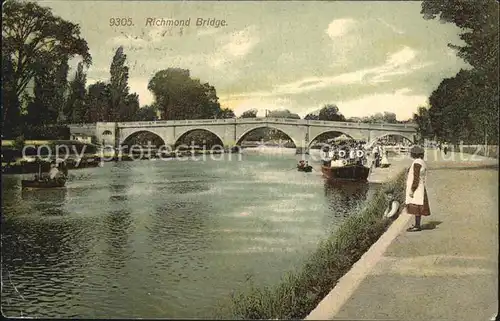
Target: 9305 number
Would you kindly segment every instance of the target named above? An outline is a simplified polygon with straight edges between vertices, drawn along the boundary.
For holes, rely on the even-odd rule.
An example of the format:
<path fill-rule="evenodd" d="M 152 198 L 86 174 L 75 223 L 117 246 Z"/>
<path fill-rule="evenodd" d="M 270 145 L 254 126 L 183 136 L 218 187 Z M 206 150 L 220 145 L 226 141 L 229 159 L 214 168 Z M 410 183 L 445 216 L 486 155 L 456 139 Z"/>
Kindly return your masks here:
<path fill-rule="evenodd" d="M 132 18 L 128 17 L 129 18 L 123 17 L 121 18 L 110 18 L 109 22 L 110 26 L 133 26 L 133 23 Z"/>

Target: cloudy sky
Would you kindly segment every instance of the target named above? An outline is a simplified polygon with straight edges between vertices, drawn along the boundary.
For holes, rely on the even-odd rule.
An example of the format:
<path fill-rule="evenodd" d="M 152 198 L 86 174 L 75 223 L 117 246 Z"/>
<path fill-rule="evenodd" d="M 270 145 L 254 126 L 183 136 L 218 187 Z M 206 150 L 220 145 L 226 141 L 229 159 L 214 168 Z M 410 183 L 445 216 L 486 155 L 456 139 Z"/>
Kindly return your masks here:
<path fill-rule="evenodd" d="M 170 67 L 189 68 L 192 76 L 215 86 L 222 106 L 232 108 L 237 115 L 248 109 L 257 108 L 262 115 L 266 109 L 287 109 L 302 116 L 318 109 L 326 103 L 335 103 L 347 117 L 368 115 L 385 111 L 397 113 L 398 119 L 408 119 L 418 106 L 427 104 L 427 97 L 443 78 L 452 76 L 467 65 L 446 44 L 450 42 L 460 44 L 459 31 L 454 25 L 424 20 L 420 13 L 420 2 L 267 2 L 195 2 L 143 1 L 38 1 L 43 6 L 51 7 L 56 15 L 81 25 L 82 36 L 87 40 L 94 63 L 88 70 L 88 84 L 109 78 L 109 65 L 117 46 L 123 46 L 130 66 L 130 89 L 139 94 L 142 105 L 151 103 L 154 98 L 147 89 L 148 81 L 156 71 Z M 181 28 L 146 26 L 147 18 L 190 20 L 190 26 Z M 228 23 L 225 27 L 196 27 L 197 18 L 224 20 Z M 131 17 L 135 26 L 110 27 L 110 18 Z"/>

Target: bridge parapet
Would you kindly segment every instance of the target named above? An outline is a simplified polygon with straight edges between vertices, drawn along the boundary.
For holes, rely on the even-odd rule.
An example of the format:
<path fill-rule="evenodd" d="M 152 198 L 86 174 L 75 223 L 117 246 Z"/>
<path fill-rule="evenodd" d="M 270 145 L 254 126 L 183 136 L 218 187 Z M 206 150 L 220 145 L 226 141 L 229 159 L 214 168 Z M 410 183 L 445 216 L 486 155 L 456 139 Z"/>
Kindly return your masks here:
<path fill-rule="evenodd" d="M 411 132 L 417 128 L 417 124 L 404 124 L 382 123 L 366 123 L 346 122 L 298 119 L 280 118 L 261 118 L 225 119 L 204 119 L 182 120 L 152 121 L 128 122 L 119 122 L 118 126 L 123 128 L 126 127 L 139 127 L 162 126 L 200 125 L 203 124 L 240 124 L 263 123 L 274 123 L 296 125 L 313 125 L 355 128 L 366 129 L 391 129 L 400 130 L 409 129 Z"/>

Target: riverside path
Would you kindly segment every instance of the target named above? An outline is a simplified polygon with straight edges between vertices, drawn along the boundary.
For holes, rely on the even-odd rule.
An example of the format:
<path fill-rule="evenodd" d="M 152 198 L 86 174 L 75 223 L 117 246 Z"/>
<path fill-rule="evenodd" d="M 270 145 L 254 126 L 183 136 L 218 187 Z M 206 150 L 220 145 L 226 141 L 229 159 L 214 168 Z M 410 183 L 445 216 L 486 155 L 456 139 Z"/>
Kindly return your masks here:
<path fill-rule="evenodd" d="M 358 286 L 350 291 L 351 295 L 340 305 L 342 295 L 333 296 L 321 307 L 322 313 L 312 313 L 307 319 L 314 319 L 313 315 L 334 320 L 424 320 L 428 321 L 437 320 L 494 320 L 498 306 L 498 160 L 458 153 L 452 153 L 445 156 L 436 150 L 427 150 L 427 160 L 429 168 L 428 187 L 431 216 L 422 220 L 424 230 L 416 233 L 406 232 L 406 227 L 413 223 L 413 218 L 404 213 L 390 228 L 400 226 L 395 238 L 370 270 L 366 272 Z"/>

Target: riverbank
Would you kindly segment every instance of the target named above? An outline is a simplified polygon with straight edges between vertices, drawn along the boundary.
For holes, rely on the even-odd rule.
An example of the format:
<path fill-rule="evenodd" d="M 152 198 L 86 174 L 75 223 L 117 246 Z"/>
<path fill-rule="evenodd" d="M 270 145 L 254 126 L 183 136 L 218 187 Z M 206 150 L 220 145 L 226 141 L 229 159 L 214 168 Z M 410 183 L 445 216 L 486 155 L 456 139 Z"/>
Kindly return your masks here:
<path fill-rule="evenodd" d="M 320 311 L 311 314 L 307 319 L 377 319 L 410 320 L 489 320 L 497 313 L 498 297 L 498 197 L 497 189 L 498 162 L 490 158 L 458 153 L 445 154 L 427 150 L 427 160 L 429 167 L 428 190 L 432 216 L 423 219 L 423 231 L 416 233 L 405 233 L 406 227 L 413 223 L 410 214 L 398 218 L 397 234 L 385 251 L 381 253 L 371 269 L 363 271 L 357 286 L 349 293 L 331 293 Z"/>
<path fill-rule="evenodd" d="M 498 159 L 499 155 L 499 147 L 490 145 L 489 146 L 479 145 L 464 145 L 459 147 L 462 153 L 473 154 L 481 156 L 489 157 L 493 158 Z"/>
<path fill-rule="evenodd" d="M 114 153 L 97 153 L 78 155 L 82 157 L 70 157 L 66 159 L 68 170 L 75 170 L 101 166 L 103 162 L 138 161 L 164 159 L 180 158 L 184 159 L 188 157 L 194 157 L 206 155 L 217 155 L 227 153 L 234 153 L 239 151 L 232 149 L 230 150 L 206 150 L 184 151 L 178 151 L 166 153 L 159 155 L 155 153 L 147 154 L 149 153 L 138 154 L 131 153 L 114 156 Z M 29 160 L 22 158 L 17 158 L 10 162 L 2 162 L 2 174 L 31 174 L 39 172 L 38 161 L 33 157 Z M 48 162 L 57 160 L 54 155 L 48 159 Z M 49 157 L 44 155 L 41 160 L 44 161 L 44 157 Z"/>
<path fill-rule="evenodd" d="M 226 309 L 228 310 L 220 313 L 239 319 L 304 319 L 330 291 L 338 281 L 386 230 L 393 220 L 381 218 L 386 207 L 385 192 L 390 189 L 394 191 L 396 199 L 403 203 L 405 172 L 400 172 L 391 182 L 385 183 L 375 196 L 362 207 L 359 214 L 350 217 L 327 239 L 320 243 L 319 247 L 311 256 L 303 268 L 296 273 L 288 273 L 277 287 L 256 288 L 251 284 L 247 291 L 232 296 L 232 305 Z"/>

